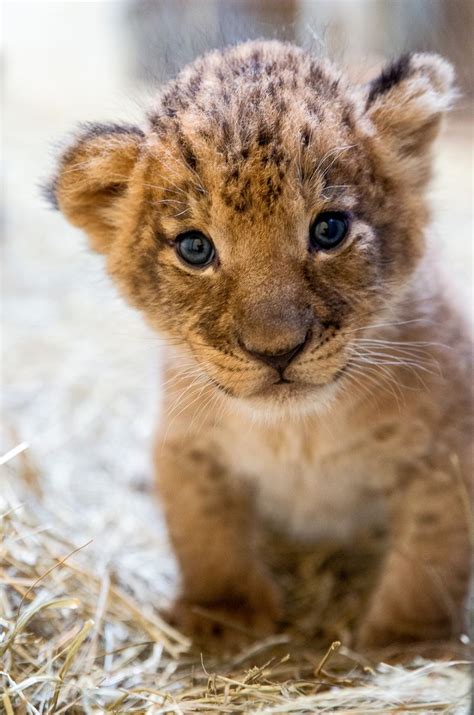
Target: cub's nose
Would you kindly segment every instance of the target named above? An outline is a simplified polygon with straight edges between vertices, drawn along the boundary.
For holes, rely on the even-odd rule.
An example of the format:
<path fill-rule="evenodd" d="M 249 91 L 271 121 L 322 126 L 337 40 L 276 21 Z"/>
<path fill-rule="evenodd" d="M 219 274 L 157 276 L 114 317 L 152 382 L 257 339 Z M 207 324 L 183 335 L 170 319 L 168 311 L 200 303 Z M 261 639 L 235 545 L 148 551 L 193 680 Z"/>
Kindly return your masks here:
<path fill-rule="evenodd" d="M 293 359 L 302 351 L 308 340 L 309 332 L 304 341 L 294 346 L 290 350 L 278 353 L 272 353 L 258 352 L 251 349 L 244 345 L 245 348 L 248 353 L 255 358 L 263 362 L 281 373 L 285 370 Z"/>

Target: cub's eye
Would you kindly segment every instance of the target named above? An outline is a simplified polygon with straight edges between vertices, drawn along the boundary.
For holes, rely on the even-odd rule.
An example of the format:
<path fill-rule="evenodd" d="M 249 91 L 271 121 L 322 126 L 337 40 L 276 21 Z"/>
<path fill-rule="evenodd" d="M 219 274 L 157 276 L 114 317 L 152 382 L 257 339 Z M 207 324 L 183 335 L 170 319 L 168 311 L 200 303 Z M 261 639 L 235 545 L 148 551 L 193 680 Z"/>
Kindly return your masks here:
<path fill-rule="evenodd" d="M 343 212 L 323 212 L 317 216 L 310 229 L 310 243 L 312 248 L 322 250 L 329 250 L 339 245 L 345 237 L 348 231 L 350 222 L 348 213 Z"/>
<path fill-rule="evenodd" d="M 190 265 L 198 267 L 203 267 L 209 265 L 215 257 L 215 250 L 211 241 L 198 231 L 189 231 L 178 236 L 175 242 L 177 252 L 181 259 Z"/>

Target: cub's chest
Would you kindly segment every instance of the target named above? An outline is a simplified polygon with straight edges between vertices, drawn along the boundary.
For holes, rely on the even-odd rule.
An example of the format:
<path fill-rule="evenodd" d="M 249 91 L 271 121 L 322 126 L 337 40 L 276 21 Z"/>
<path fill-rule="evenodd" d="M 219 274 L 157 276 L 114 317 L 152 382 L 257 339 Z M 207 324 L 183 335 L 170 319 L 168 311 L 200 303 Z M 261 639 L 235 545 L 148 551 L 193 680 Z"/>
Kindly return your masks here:
<path fill-rule="evenodd" d="M 237 477 L 248 482 L 254 490 L 258 509 L 264 516 L 296 536 L 307 538 L 348 538 L 353 531 L 362 525 L 379 523 L 383 517 L 384 492 L 396 485 L 398 464 L 410 453 L 415 457 L 423 445 L 423 430 L 400 420 L 389 419 L 379 423 L 370 421 L 356 426 L 345 421 L 328 423 L 300 422 L 269 426 L 239 424 L 227 436 L 225 450 L 228 465 Z M 413 441 L 413 429 L 417 437 Z"/>

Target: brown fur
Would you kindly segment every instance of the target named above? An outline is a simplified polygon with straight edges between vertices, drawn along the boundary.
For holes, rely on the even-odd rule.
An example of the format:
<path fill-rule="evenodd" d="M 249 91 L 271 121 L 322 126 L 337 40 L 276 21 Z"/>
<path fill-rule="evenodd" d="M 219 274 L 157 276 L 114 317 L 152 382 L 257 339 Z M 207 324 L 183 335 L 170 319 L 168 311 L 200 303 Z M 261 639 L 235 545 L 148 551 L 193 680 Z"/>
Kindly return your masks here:
<path fill-rule="evenodd" d="M 358 524 L 389 520 L 391 544 L 371 606 L 359 635 L 361 644 L 378 645 L 404 640 L 444 638 L 462 632 L 469 571 L 469 521 L 466 506 L 470 475 L 470 350 L 461 319 L 446 297 L 425 246 L 430 230 L 423 192 L 430 175 L 430 148 L 453 95 L 451 67 L 434 55 L 406 55 L 367 86 L 354 86 L 328 62 L 317 60 L 296 47 L 275 42 L 256 42 L 209 54 L 188 67 L 161 91 L 145 131 L 117 125 L 88 127 L 62 157 L 53 193 L 69 221 L 87 231 L 93 247 L 107 255 L 108 269 L 128 301 L 143 312 L 149 324 L 168 339 L 165 415 L 156 446 L 157 481 L 182 575 L 182 595 L 175 608 L 176 620 L 201 637 L 212 634 L 212 622 L 192 605 L 236 616 L 257 634 L 270 630 L 280 611 L 278 595 L 255 550 L 254 525 L 259 512 L 303 537 L 348 536 Z M 330 253 L 309 251 L 308 230 L 317 213 L 340 209 L 353 213 L 349 238 Z M 175 236 L 194 228 L 213 240 L 218 260 L 199 271 L 182 263 L 174 248 Z M 284 373 L 290 384 L 276 384 L 276 371 L 248 352 L 282 353 L 310 335 L 308 342 Z"/>

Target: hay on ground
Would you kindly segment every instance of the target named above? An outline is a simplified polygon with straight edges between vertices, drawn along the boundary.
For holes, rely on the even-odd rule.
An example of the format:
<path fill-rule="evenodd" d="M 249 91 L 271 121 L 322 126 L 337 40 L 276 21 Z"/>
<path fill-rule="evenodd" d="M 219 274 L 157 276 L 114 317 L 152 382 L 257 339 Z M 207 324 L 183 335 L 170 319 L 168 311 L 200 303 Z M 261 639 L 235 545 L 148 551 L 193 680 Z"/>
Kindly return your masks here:
<path fill-rule="evenodd" d="M 188 639 L 164 622 L 155 606 L 156 595 L 143 580 L 133 588 L 140 575 L 132 569 L 119 573 L 100 568 L 90 554 L 90 543 L 75 544 L 65 532 L 50 506 L 46 509 L 39 493 L 32 497 L 34 467 L 14 452 L 2 478 L 0 506 L 0 693 L 0 707 L 6 713 L 101 713 L 106 712 L 175 713 L 323 713 L 449 713 L 460 715 L 469 711 L 469 670 L 466 661 L 422 661 L 413 650 L 410 666 L 378 665 L 344 645 L 356 620 L 370 582 L 362 560 L 373 563 L 380 551 L 380 543 L 369 540 L 358 547 L 359 557 L 343 555 L 332 545 L 297 550 L 290 545 L 273 546 L 275 568 L 286 593 L 290 616 L 284 632 L 252 645 L 236 655 L 224 657 L 202 655 L 193 649 Z"/>

